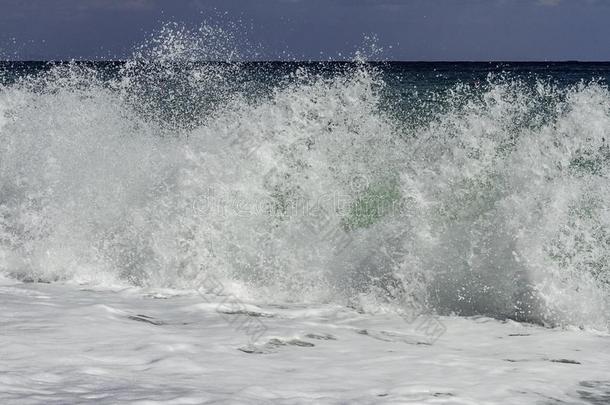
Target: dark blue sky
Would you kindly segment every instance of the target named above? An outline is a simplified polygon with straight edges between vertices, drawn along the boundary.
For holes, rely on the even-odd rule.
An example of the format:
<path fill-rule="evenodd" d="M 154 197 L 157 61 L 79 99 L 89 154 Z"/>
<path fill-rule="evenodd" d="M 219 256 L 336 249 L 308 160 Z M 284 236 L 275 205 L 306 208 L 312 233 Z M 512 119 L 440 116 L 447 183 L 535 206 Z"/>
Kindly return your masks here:
<path fill-rule="evenodd" d="M 610 60 L 610 0 L 49 0 L 0 0 L 0 59 L 83 59 L 124 58 L 153 31 L 166 22 L 179 22 L 191 27 L 206 19 L 223 26 L 229 22 L 238 27 L 235 34 L 243 38 L 236 44 L 242 54 L 261 59 L 325 59 L 352 54 L 361 46 L 366 35 L 376 35 L 378 45 L 384 50 L 379 58 L 400 60 Z M 255 57 L 251 50 L 256 48 L 259 53 Z"/>

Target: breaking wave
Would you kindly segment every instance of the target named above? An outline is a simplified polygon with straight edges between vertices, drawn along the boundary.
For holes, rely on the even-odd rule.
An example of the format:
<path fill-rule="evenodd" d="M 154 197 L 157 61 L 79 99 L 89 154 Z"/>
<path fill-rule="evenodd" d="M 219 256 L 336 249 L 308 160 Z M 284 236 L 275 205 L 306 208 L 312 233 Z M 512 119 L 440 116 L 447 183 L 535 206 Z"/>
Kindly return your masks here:
<path fill-rule="evenodd" d="M 24 280 L 69 280 L 78 282 L 192 289 L 200 286 L 202 277 L 213 275 L 238 294 L 268 301 L 335 302 L 372 310 L 387 306 L 405 310 L 423 308 L 443 314 L 471 315 L 477 314 L 557 325 L 570 325 L 607 329 L 610 294 L 610 190 L 609 175 L 610 91 L 597 81 L 559 89 L 550 83 L 491 77 L 479 86 L 459 85 L 408 107 L 420 115 L 401 114 L 388 94 L 388 85 L 379 67 L 357 62 L 328 70 L 307 65 L 285 71 L 271 66 L 233 63 L 234 55 L 218 44 L 230 43 L 230 36 L 216 29 L 203 28 L 196 32 L 167 26 L 155 40 L 138 50 L 131 61 L 115 66 L 112 75 L 91 64 L 59 64 L 38 74 L 25 75 L 0 88 L 0 271 Z M 205 57 L 218 62 L 199 63 Z"/>

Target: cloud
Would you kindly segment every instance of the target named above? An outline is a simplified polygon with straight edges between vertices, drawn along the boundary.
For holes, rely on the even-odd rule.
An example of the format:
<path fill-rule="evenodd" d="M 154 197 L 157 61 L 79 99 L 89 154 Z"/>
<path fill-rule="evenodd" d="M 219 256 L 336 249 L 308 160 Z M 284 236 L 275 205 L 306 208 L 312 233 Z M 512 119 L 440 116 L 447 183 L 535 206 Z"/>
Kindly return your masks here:
<path fill-rule="evenodd" d="M 88 14 L 97 11 L 143 11 L 156 9 L 158 0 L 56 0 L 52 3 L 48 0 L 0 0 L 0 20 L 21 19 L 25 20 L 33 15 L 45 15 L 49 18 L 57 17 L 68 19 Z"/>
<path fill-rule="evenodd" d="M 538 0 L 538 4 L 540 4 L 546 6 L 554 6 L 558 5 L 561 1 L 562 0 Z"/>
<path fill-rule="evenodd" d="M 145 10 L 155 8 L 155 0 L 85 0 L 78 3 L 78 8 L 82 10 L 95 9 L 118 10 Z"/>

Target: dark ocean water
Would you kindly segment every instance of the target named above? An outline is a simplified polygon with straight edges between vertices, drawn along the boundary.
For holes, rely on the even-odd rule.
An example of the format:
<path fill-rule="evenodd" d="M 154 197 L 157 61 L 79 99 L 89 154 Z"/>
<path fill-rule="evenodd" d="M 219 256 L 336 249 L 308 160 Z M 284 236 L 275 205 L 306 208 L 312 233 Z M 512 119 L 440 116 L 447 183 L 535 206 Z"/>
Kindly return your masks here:
<path fill-rule="evenodd" d="M 134 62 L 36 62 L 0 62 L 0 85 L 10 85 L 25 78 L 42 77 L 59 68 L 92 70 L 100 81 L 115 82 L 128 71 L 132 75 L 139 64 L 144 74 L 140 77 L 162 97 L 174 91 L 184 97 L 188 91 L 188 102 L 200 105 L 207 102 L 220 92 L 237 92 L 253 97 L 266 96 L 275 89 L 290 82 L 299 71 L 307 72 L 307 76 L 331 78 L 344 74 L 365 65 L 355 62 L 249 62 L 237 63 L 215 62 L 176 62 L 155 64 L 148 61 Z M 582 83 L 596 82 L 605 86 L 610 78 L 610 62 L 370 62 L 365 64 L 367 69 L 374 71 L 383 84 L 382 101 L 386 110 L 392 110 L 405 121 L 419 122 L 422 117 L 428 117 L 430 111 L 444 107 L 445 92 L 467 87 L 470 95 L 486 91 L 488 82 L 500 82 L 517 81 L 523 85 L 534 87 L 540 82 L 562 89 Z M 206 87 L 189 89 L 182 80 L 191 71 L 201 69 L 204 65 L 223 72 L 222 89 Z M 189 116 L 181 116 L 180 119 L 189 120 Z M 172 71 L 161 74 L 159 70 L 167 70 Z"/>
<path fill-rule="evenodd" d="M 610 76 L 610 62 L 368 62 L 367 64 L 383 70 L 387 79 L 393 78 L 401 83 L 419 86 L 444 86 L 466 81 L 485 81 L 488 74 L 511 75 L 527 78 L 550 79 L 564 85 L 573 84 L 581 80 L 600 79 L 606 81 Z M 238 62 L 240 68 L 253 72 L 270 71 L 280 76 L 292 73 L 303 67 L 321 72 L 339 73 L 357 62 Z M 26 75 L 39 74 L 59 65 L 66 65 L 70 62 L 20 61 L 0 61 L 3 85 Z M 126 62 L 92 62 L 81 61 L 73 63 L 94 68 L 107 73 L 108 77 L 116 76 Z M 203 63 L 190 63 L 191 66 L 207 64 Z M 217 62 L 216 64 L 229 64 Z"/>
<path fill-rule="evenodd" d="M 409 98 L 418 93 L 434 92 L 452 88 L 459 84 L 478 87 L 491 77 L 516 79 L 531 83 L 542 81 L 562 87 L 570 86 L 582 82 L 597 81 L 606 85 L 610 77 L 610 62 L 369 62 L 365 65 L 378 71 L 394 96 Z M 247 86 L 254 82 L 269 86 L 278 84 L 301 69 L 328 77 L 344 73 L 353 69 L 357 62 L 251 62 L 233 63 L 215 62 L 187 63 L 177 62 L 172 64 L 172 69 L 179 72 L 207 65 L 224 66 L 224 72 L 234 72 L 231 78 L 237 87 L 248 90 Z M 108 80 L 117 79 L 127 62 L 50 62 L 38 61 L 20 62 L 0 61 L 0 84 L 8 85 L 25 77 L 43 75 L 60 66 L 74 65 L 94 69 L 102 79 Z M 233 65 L 236 69 L 227 69 Z"/>

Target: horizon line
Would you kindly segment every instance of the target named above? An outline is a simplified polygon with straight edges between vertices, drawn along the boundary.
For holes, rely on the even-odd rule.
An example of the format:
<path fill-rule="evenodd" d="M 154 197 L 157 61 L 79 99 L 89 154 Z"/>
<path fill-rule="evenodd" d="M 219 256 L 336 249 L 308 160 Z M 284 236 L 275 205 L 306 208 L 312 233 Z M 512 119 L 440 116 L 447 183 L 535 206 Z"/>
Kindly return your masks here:
<path fill-rule="evenodd" d="M 314 59 L 286 60 L 271 59 L 267 60 L 259 59 L 251 60 L 209 60 L 187 61 L 197 63 L 363 63 L 459 63 L 610 63 L 610 60 L 575 60 L 569 59 L 547 60 L 365 60 L 361 61 L 344 59 L 342 60 L 318 60 Z M 74 59 L 14 59 L 0 60 L 0 63 L 60 63 L 89 62 L 125 63 L 137 59 Z"/>

